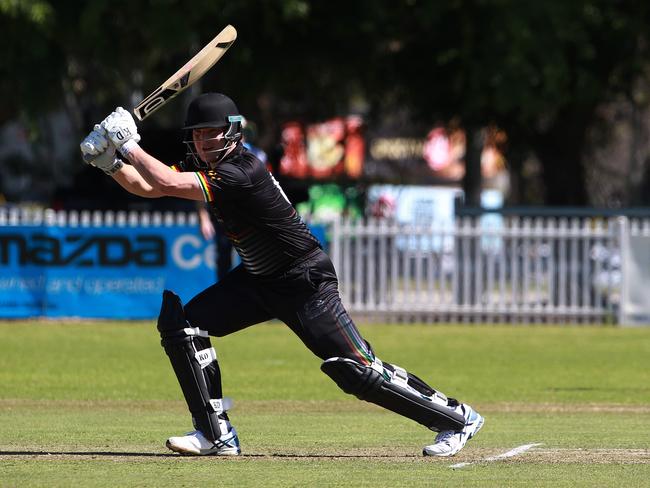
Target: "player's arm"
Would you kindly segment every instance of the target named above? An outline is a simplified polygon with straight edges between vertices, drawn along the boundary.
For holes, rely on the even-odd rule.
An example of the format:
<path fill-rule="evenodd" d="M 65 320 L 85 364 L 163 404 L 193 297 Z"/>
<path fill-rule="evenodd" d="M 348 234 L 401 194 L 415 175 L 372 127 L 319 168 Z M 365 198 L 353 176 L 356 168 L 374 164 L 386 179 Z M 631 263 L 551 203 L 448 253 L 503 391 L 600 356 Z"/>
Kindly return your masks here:
<path fill-rule="evenodd" d="M 82 141 L 81 145 L 84 161 L 101 169 L 112 177 L 126 190 L 136 195 L 147 197 L 173 196 L 193 200 L 204 201 L 204 194 L 198 173 L 178 173 L 147 153 L 137 144 L 140 140 L 134 120 L 128 112 L 118 107 Z M 116 148 L 131 161 L 132 166 L 124 165 L 119 158 L 114 158 Z"/>
<path fill-rule="evenodd" d="M 204 193 L 196 173 L 192 172 L 176 172 L 160 161 L 146 152 L 136 143 L 129 146 L 128 151 L 124 150 L 122 152 L 129 160 L 137 172 L 143 179 L 154 191 L 159 192 L 163 195 L 183 198 L 198 201 L 204 201 Z"/>
<path fill-rule="evenodd" d="M 111 175 L 115 181 L 127 191 L 135 195 L 147 198 L 156 198 L 165 196 L 165 194 L 149 185 L 133 166 L 124 164 L 120 169 Z"/>
<path fill-rule="evenodd" d="M 199 225 L 201 233 L 206 240 L 214 239 L 215 233 L 215 229 L 213 224 L 208 210 L 205 204 L 197 202 L 196 204 L 197 212 L 199 219 Z"/>
<path fill-rule="evenodd" d="M 101 125 L 96 124 L 93 129 L 81 143 L 80 146 L 84 162 L 101 170 L 111 177 L 127 191 L 138 196 L 149 198 L 155 198 L 165 196 L 162 192 L 157 190 L 147 183 L 142 176 L 138 173 L 136 169 L 129 165 L 125 165 L 121 159 L 116 156 L 116 147 L 107 139 L 105 130 Z"/>
<path fill-rule="evenodd" d="M 160 161 L 143 150 L 138 144 L 140 139 L 135 122 L 130 113 L 119 106 L 117 109 L 102 121 L 101 125 L 104 129 L 108 138 L 122 155 L 129 159 L 132 165 L 153 190 L 167 196 L 171 196 L 200 201 L 204 199 L 204 194 L 197 173 L 177 173 Z"/>

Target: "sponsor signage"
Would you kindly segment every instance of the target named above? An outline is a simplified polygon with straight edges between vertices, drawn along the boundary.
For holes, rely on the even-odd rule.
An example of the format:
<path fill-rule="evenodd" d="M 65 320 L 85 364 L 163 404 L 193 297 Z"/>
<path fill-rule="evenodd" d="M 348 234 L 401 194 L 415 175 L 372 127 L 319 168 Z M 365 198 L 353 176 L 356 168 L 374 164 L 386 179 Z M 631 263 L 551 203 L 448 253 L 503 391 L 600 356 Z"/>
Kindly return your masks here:
<path fill-rule="evenodd" d="M 330 180 L 343 179 L 357 179 L 362 176 L 365 153 L 365 142 L 363 134 L 363 120 L 356 116 L 334 118 L 323 122 L 306 125 L 296 122 L 285 123 L 282 129 L 281 139 L 283 148 L 283 155 L 280 161 L 279 170 L 279 175 L 300 179 Z"/>
<path fill-rule="evenodd" d="M 111 226 L 83 227 L 13 225 L 0 227 L 0 318 L 69 317 L 120 319 L 152 319 L 158 317 L 163 289 L 170 289 L 179 294 L 184 303 L 215 282 L 215 241 L 202 239 L 196 225 L 116 227 Z M 325 229 L 321 226 L 313 226 L 311 231 L 325 244 Z"/>
<path fill-rule="evenodd" d="M 215 281 L 214 243 L 199 236 L 196 226 L 152 227 L 94 227 L 26 226 L 0 227 L 0 318 L 22 318 L 35 316 L 137 319 L 149 319 L 158 316 L 162 291 L 167 288 L 176 291 L 185 302 Z"/>

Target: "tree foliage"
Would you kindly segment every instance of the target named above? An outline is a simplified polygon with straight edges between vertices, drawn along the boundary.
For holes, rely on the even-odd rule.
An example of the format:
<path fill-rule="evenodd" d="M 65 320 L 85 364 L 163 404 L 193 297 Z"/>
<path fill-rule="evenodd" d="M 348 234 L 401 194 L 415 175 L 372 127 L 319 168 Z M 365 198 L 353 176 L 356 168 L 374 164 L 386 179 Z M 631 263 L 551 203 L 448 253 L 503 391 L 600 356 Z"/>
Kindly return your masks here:
<path fill-rule="evenodd" d="M 284 116 L 326 117 L 347 111 L 351 103 L 362 101 L 369 109 L 368 116 L 379 119 L 407 106 L 415 117 L 430 121 L 458 118 L 469 128 L 495 123 L 509 133 L 511 163 L 516 172 L 521 156 L 532 152 L 543 162 L 547 203 L 586 204 L 583 161 L 586 130 L 596 121 L 598 105 L 621 97 L 639 97 L 638 80 L 646 80 L 648 61 L 648 25 L 650 9 L 644 2 L 596 0 L 524 2 L 513 0 L 365 0 L 351 1 L 281 0 L 200 0 L 92 1 L 0 0 L 0 27 L 3 33 L 1 87 L 7 98 L 0 112 L 0 123 L 17 117 L 32 118 L 64 104 L 74 115 L 80 134 L 94 121 L 116 105 L 129 105 L 138 94 L 147 94 L 225 25 L 231 22 L 239 30 L 239 42 L 205 78 L 204 87 L 227 92 L 270 129 Z M 162 111 L 156 123 L 178 122 L 180 104 Z"/>

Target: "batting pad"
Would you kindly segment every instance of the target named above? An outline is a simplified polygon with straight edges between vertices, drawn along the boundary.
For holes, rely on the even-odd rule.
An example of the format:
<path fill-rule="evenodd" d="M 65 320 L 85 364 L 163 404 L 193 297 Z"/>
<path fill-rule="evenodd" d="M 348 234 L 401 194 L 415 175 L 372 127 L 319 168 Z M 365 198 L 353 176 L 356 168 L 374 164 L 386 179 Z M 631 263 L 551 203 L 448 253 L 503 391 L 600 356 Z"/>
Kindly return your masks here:
<path fill-rule="evenodd" d="M 462 430 L 465 425 L 465 418 L 448 406 L 442 404 L 441 397 L 424 395 L 408 385 L 406 379 L 406 371 L 397 367 L 398 375 L 388 371 L 384 374 L 371 366 L 363 365 L 351 359 L 336 357 L 328 359 L 322 363 L 321 370 L 333 379 L 338 386 L 345 392 L 356 396 L 361 399 L 375 404 L 411 419 L 435 431 L 451 430 L 456 431 Z M 399 373 L 404 372 L 403 378 Z"/>
<path fill-rule="evenodd" d="M 188 326 L 180 299 L 175 293 L 166 290 L 163 294 L 163 300 L 158 323 L 162 346 L 169 358 L 192 416 L 195 428 L 201 431 L 205 437 L 213 441 L 217 440 L 221 435 L 218 416 L 226 411 L 227 403 L 222 400 L 220 372 L 215 351 L 206 331 Z"/>

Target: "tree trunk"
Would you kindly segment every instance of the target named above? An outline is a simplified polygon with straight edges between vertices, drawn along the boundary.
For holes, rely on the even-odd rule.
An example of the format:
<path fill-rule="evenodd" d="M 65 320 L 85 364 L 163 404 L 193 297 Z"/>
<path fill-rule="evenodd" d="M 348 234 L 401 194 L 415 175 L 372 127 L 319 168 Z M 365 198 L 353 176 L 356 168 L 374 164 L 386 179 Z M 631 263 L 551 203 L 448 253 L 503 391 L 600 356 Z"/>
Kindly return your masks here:
<path fill-rule="evenodd" d="M 509 142 L 509 146 L 505 155 L 507 162 L 507 169 L 509 173 L 509 188 L 507 196 L 507 203 L 510 205 L 520 205 L 531 202 L 525 201 L 526 188 L 523 173 L 524 152 L 520 146 L 516 146 L 513 142 Z"/>
<path fill-rule="evenodd" d="M 582 206 L 588 204 L 584 166 L 582 160 L 585 126 L 574 121 L 574 125 L 570 123 L 555 127 L 541 137 L 535 149 L 543 168 L 543 180 L 544 184 L 545 204 L 555 206 Z"/>
<path fill-rule="evenodd" d="M 466 132 L 465 174 L 463 179 L 464 201 L 466 207 L 479 207 L 481 204 L 481 188 L 482 184 L 481 165 L 481 156 L 483 144 L 483 138 L 480 131 L 470 126 Z"/>

